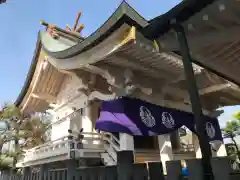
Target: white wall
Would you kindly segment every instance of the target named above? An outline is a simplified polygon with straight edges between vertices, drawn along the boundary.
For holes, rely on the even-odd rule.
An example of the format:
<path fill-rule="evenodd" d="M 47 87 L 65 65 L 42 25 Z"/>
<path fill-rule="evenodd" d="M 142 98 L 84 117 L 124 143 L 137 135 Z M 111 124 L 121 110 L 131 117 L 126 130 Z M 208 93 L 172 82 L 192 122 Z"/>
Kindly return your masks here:
<path fill-rule="evenodd" d="M 54 124 L 52 128 L 51 139 L 52 141 L 64 136 L 67 136 L 68 134 L 68 130 L 70 126 L 70 119 L 67 120 L 62 122 L 58 124 Z"/>
<path fill-rule="evenodd" d="M 77 116 L 71 116 L 71 115 L 74 111 L 75 108 L 77 110 L 84 107 L 84 101 L 88 98 L 84 95 L 80 95 L 80 91 L 79 93 L 77 89 L 81 84 L 81 81 L 77 78 L 76 77 L 66 76 L 62 86 L 61 90 L 57 96 L 57 104 L 61 106 L 55 109 L 55 113 L 54 117 L 52 121 L 54 123 L 52 126 L 51 140 L 53 140 L 59 138 L 68 134 L 68 129 L 78 130 L 83 127 L 82 126 L 82 121 L 81 123 L 82 116 L 80 112 L 75 115 Z M 66 118 L 69 114 L 70 116 L 71 117 Z"/>

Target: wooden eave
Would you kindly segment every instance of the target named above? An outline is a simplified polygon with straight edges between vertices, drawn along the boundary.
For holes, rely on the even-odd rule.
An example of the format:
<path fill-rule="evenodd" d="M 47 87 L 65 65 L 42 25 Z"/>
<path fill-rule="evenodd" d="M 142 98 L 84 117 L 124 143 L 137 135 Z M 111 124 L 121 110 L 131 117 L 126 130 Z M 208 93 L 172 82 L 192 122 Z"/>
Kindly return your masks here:
<path fill-rule="evenodd" d="M 44 69 L 42 65 L 45 54 L 41 51 L 37 62 L 35 71 L 31 82 L 30 83 L 26 93 L 23 99 L 19 105 L 20 109 L 25 113 L 28 114 L 34 112 L 43 112 L 48 109 L 48 105 L 51 103 L 55 103 L 54 99 L 57 95 L 59 91 L 64 78 L 64 74 L 61 73 L 55 68 L 47 62 L 48 63 Z M 49 97 L 53 97 L 54 98 L 49 98 Z"/>
<path fill-rule="evenodd" d="M 230 27 L 234 25 L 227 19 L 220 23 L 219 19 L 223 18 L 223 16 L 216 17 L 212 16 L 211 12 L 215 12 L 216 7 L 220 8 L 219 1 L 208 0 L 196 1 L 186 0 L 165 14 L 148 22 L 138 14 L 128 4 L 123 3 L 113 15 L 95 32 L 90 36 L 73 46 L 60 51 L 49 51 L 48 44 L 44 44 L 44 50 L 50 57 L 50 62 L 55 66 L 59 68 L 68 70 L 82 68 L 89 64 L 99 67 L 111 66 L 114 69 L 130 69 L 134 72 L 144 77 L 152 78 L 156 82 L 158 82 L 160 87 L 169 86 L 180 86 L 184 81 L 184 74 L 182 62 L 177 43 L 174 35 L 172 31 L 171 21 L 174 20 L 181 23 L 185 28 L 188 27 L 187 36 L 194 37 L 190 42 L 191 53 L 193 57 L 194 69 L 199 90 L 208 87 L 233 82 L 237 85 L 239 80 L 232 74 L 239 73 L 232 64 L 233 71 L 231 73 L 228 65 L 219 60 L 215 59 L 221 64 L 208 62 L 200 55 L 207 52 L 212 48 L 222 46 L 220 42 L 210 41 L 211 48 L 206 45 L 206 41 L 202 41 L 201 33 L 215 33 L 221 29 L 222 34 L 221 23 L 226 23 L 225 26 Z M 236 95 L 240 93 L 233 83 L 234 88 L 229 87 L 203 95 L 202 101 L 211 109 L 217 108 L 218 106 L 235 105 L 240 101 Z M 211 23 L 203 22 L 203 16 L 206 14 L 214 19 Z M 208 76 L 216 72 L 215 81 L 213 81 Z M 135 29 L 135 34 L 130 38 L 128 38 L 132 28 Z M 169 93 L 168 96 L 174 100 L 178 98 Z M 234 22 L 236 27 L 236 15 L 232 15 L 235 17 Z M 158 46 L 156 46 L 154 39 L 158 41 Z M 227 96 L 224 98 L 218 99 L 219 96 Z M 96 56 L 94 60 L 90 60 L 92 56 Z M 114 36 L 119 31 L 120 36 Z M 179 88 L 183 90 L 188 90 L 184 87 Z M 194 38 L 200 36 L 199 41 Z M 190 31 L 192 26 L 188 24 L 192 24 L 193 31 Z M 109 50 L 104 53 L 104 48 Z M 111 43 L 115 46 L 109 47 Z M 236 8 L 234 8 L 234 13 L 236 13 Z M 212 97 L 211 101 L 207 97 Z M 215 54 L 212 51 L 211 55 Z M 206 49 L 198 48 L 202 47 Z"/>
<path fill-rule="evenodd" d="M 185 79 L 182 61 L 180 56 L 174 53 L 157 52 L 151 47 L 147 45 L 136 40 L 136 41 L 126 44 L 115 52 L 103 59 L 103 60 L 92 65 L 99 67 L 112 67 L 113 71 L 119 71 L 119 73 L 126 69 L 133 71 L 135 76 L 140 77 L 144 79 L 148 79 L 155 82 L 154 86 L 158 86 L 159 92 L 160 93 L 162 92 L 159 90 L 165 86 L 175 88 L 187 92 L 187 85 Z M 240 92 L 236 85 L 229 82 L 222 78 L 209 72 L 202 68 L 194 64 L 194 70 L 197 83 L 199 90 L 202 90 L 210 88 L 219 86 L 219 89 L 217 88 L 211 92 L 211 91 L 201 95 L 203 106 L 207 109 L 215 109 L 222 106 L 226 106 L 235 105 L 240 103 Z M 185 96 L 180 99 L 171 91 L 167 91 L 165 95 L 171 99 L 168 100 L 179 101 L 184 101 Z"/>
<path fill-rule="evenodd" d="M 150 23 L 152 27 L 152 31 L 159 44 L 162 48 L 162 51 L 174 51 L 180 55 L 178 44 L 176 40 L 173 28 L 173 21 L 180 23 L 184 28 L 187 36 L 192 58 L 192 62 L 218 75 L 223 78 L 240 86 L 240 81 L 239 77 L 240 73 L 238 69 L 239 44 L 240 17 L 239 12 L 240 5 L 239 1 L 233 0 L 215 0 L 213 1 L 192 1 L 196 6 L 202 3 L 207 3 L 204 7 L 193 13 L 188 13 L 189 8 L 182 8 L 180 13 L 171 14 L 172 10 L 168 12 L 164 15 L 154 20 Z M 167 23 L 167 28 L 161 28 Z M 185 11 L 185 18 L 181 18 L 183 15 Z M 173 9 L 179 9 L 179 5 Z M 148 33 L 151 29 L 149 26 Z M 190 2 L 192 0 L 185 0 Z"/>
<path fill-rule="evenodd" d="M 35 55 L 32 63 L 22 91 L 19 96 L 16 102 L 15 103 L 23 112 L 27 114 L 35 112 L 43 112 L 47 109 L 50 102 L 54 103 L 53 98 L 49 100 L 49 97 L 56 97 L 59 91 L 64 78 L 64 74 L 60 72 L 45 60 L 46 56 L 46 55 L 41 49 L 41 45 L 39 41 L 37 44 Z M 47 96 L 48 99 L 40 97 L 41 96 Z M 43 64 L 43 63 L 48 63 L 44 65 Z"/>

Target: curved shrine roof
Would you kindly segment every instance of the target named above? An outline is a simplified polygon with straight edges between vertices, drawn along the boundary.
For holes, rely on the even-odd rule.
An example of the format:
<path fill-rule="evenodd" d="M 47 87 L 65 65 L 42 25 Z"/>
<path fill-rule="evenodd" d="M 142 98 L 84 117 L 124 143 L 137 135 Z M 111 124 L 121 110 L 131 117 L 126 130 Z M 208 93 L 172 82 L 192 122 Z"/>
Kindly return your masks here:
<path fill-rule="evenodd" d="M 158 38 L 167 33 L 169 33 L 172 26 L 170 21 L 174 19 L 181 23 L 185 23 L 186 22 L 207 7 L 217 1 L 215 0 L 200 0 L 202 1 L 185 0 L 175 7 L 166 13 L 149 21 L 145 19 L 140 15 L 124 1 L 106 22 L 98 29 L 92 34 L 85 39 L 81 38 L 77 39 L 72 40 L 72 38 L 66 38 L 66 33 L 69 37 L 69 33 L 61 30 L 65 35 L 60 37 L 58 40 L 53 39 L 47 33 L 43 32 L 39 34 L 36 51 L 35 50 L 33 61 L 25 83 L 21 93 L 16 101 L 16 105 L 20 104 L 24 96 L 31 81 L 36 64 L 36 57 L 38 52 L 41 45 L 44 50 L 49 56 L 54 58 L 58 60 L 70 59 L 80 54 L 84 54 L 84 53 L 100 44 L 120 28 L 126 24 L 130 27 L 134 26 L 141 35 L 144 38 L 150 42 L 153 42 L 154 39 L 157 39 L 159 44 L 162 44 Z M 240 84 L 240 80 L 238 81 L 228 74 L 224 72 L 219 71 L 219 69 L 213 66 L 209 66 L 207 63 L 197 60 L 193 60 L 194 63 L 203 67 L 207 70 L 213 72 L 219 76 L 237 84 Z M 172 50 L 176 55 L 180 52 Z"/>
<path fill-rule="evenodd" d="M 41 48 L 42 47 L 40 38 L 39 34 L 38 34 L 36 46 L 33 57 L 28 73 L 25 81 L 20 93 L 17 98 L 14 104 L 17 106 L 19 106 L 21 103 L 23 99 L 27 92 L 33 77 L 34 73 L 36 69 L 37 63 Z"/>

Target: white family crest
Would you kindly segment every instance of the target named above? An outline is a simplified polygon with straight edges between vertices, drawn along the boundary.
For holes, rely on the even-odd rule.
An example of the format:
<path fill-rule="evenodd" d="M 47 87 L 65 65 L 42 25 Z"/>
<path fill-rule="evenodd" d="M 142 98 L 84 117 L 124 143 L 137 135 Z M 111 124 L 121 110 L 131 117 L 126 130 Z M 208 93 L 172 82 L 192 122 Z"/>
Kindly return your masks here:
<path fill-rule="evenodd" d="M 144 106 L 141 106 L 140 109 L 140 116 L 142 121 L 146 126 L 151 128 L 155 126 L 156 124 L 155 118 L 152 116 L 151 111 Z"/>
<path fill-rule="evenodd" d="M 166 112 L 163 112 L 162 115 L 162 123 L 165 127 L 170 129 L 174 127 L 175 125 L 175 121 L 170 113 Z"/>
<path fill-rule="evenodd" d="M 211 122 L 207 122 L 205 126 L 207 134 L 210 138 L 214 138 L 215 137 L 215 133 L 216 133 L 215 129 L 212 123 Z"/>

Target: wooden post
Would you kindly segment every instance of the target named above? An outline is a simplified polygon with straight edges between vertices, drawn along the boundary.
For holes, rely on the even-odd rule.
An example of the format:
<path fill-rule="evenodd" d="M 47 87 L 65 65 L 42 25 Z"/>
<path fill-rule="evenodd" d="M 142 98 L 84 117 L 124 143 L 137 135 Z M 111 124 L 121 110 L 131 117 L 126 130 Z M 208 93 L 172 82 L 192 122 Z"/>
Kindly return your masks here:
<path fill-rule="evenodd" d="M 118 176 L 118 180 L 128 180 L 132 177 L 133 169 L 134 158 L 133 151 L 121 151 L 117 152 L 117 160 L 118 168 L 117 166 Z"/>
<path fill-rule="evenodd" d="M 163 172 L 163 167 L 161 162 L 150 162 L 152 163 L 148 163 L 148 168 L 149 176 L 150 180 L 165 180 Z"/>
<path fill-rule="evenodd" d="M 40 167 L 39 176 L 39 180 L 47 180 L 48 165 L 49 164 L 41 164 Z"/>
<path fill-rule="evenodd" d="M 183 26 L 175 21 L 174 21 L 173 25 L 179 45 L 182 57 L 183 67 L 184 65 L 184 70 L 188 87 L 188 90 L 192 107 L 192 109 L 194 116 L 196 126 L 196 130 L 198 137 L 202 155 L 202 161 L 204 170 L 204 174 L 211 174 L 212 172 L 210 160 L 211 160 L 211 149 L 208 140 L 208 138 L 205 127 L 204 115 L 203 117 L 202 107 L 201 103 L 194 73 L 192 65 L 192 62 L 190 54 L 187 40 L 184 28 Z M 205 180 L 208 180 L 208 177 L 206 175 Z"/>
<path fill-rule="evenodd" d="M 68 130 L 68 139 L 69 143 L 68 141 L 69 145 L 69 156 L 68 154 L 69 158 L 70 159 L 75 159 L 75 146 L 74 139 L 72 138 L 74 138 L 72 134 L 72 130 Z"/>
<path fill-rule="evenodd" d="M 76 174 L 77 162 L 75 159 L 70 159 L 66 161 L 67 173 L 67 180 L 73 180 Z"/>
<path fill-rule="evenodd" d="M 203 170 L 202 163 L 201 159 L 192 159 L 190 160 L 186 160 L 187 167 L 188 171 L 188 180 L 204 180 Z"/>
<path fill-rule="evenodd" d="M 31 172 L 31 168 L 29 167 L 24 167 L 23 169 L 23 173 L 22 180 L 28 180 L 30 176 Z"/>
<path fill-rule="evenodd" d="M 182 169 L 181 162 L 179 161 L 168 161 L 166 162 L 167 174 L 167 180 L 181 180 L 182 178 Z"/>
<path fill-rule="evenodd" d="M 103 167 L 99 167 L 101 168 L 100 171 L 99 176 L 99 180 L 116 180 L 118 177 L 117 170 L 117 166 L 107 166 Z"/>
<path fill-rule="evenodd" d="M 132 179 L 141 180 L 146 180 L 148 179 L 148 175 L 147 168 L 145 163 L 141 163 L 143 164 L 133 164 L 132 167 L 133 165 Z"/>
<path fill-rule="evenodd" d="M 230 159 L 227 157 L 214 157 L 216 158 L 212 158 L 211 164 L 212 162 L 212 167 L 214 178 L 216 180 L 230 180 L 230 174 L 232 171 Z"/>
<path fill-rule="evenodd" d="M 77 164 L 77 162 L 75 158 L 75 146 L 74 137 L 72 133 L 72 130 L 68 130 L 69 136 L 68 134 L 69 146 L 69 158 L 70 159 L 66 160 L 67 174 L 67 180 L 73 180 L 75 176 L 76 172 Z"/>
<path fill-rule="evenodd" d="M 118 165 L 125 164 L 133 164 L 134 162 L 134 156 L 133 151 L 118 151 L 117 154 L 117 163 Z"/>

